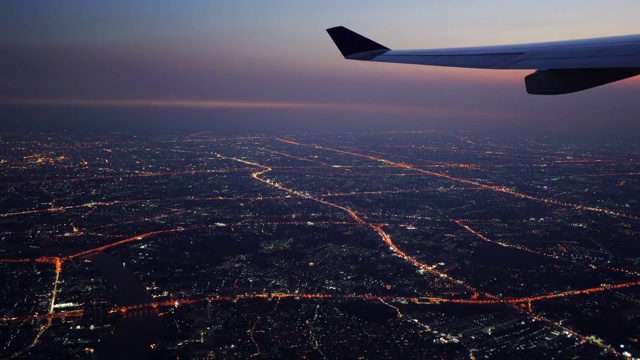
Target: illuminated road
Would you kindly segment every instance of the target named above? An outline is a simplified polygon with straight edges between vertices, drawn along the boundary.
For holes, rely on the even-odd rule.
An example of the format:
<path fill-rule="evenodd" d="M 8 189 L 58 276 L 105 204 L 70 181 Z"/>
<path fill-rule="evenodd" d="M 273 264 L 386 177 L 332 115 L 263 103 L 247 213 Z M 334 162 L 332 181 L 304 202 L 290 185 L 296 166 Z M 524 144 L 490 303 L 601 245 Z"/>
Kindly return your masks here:
<path fill-rule="evenodd" d="M 55 182 L 161 176 L 178 176 L 229 172 L 233 171 L 242 172 L 258 182 L 283 192 L 283 196 L 210 196 L 188 196 L 172 198 L 134 199 L 86 203 L 78 205 L 56 206 L 0 213 L 1 218 L 51 213 L 85 209 L 85 216 L 92 213 L 98 207 L 116 206 L 135 203 L 149 203 L 174 200 L 187 201 L 253 201 L 298 198 L 305 199 L 340 211 L 324 210 L 322 216 L 333 216 L 337 213 L 342 220 L 334 221 L 314 221 L 315 224 L 356 226 L 376 232 L 384 244 L 394 256 L 420 270 L 446 282 L 464 288 L 469 293 L 454 298 L 430 296 L 420 297 L 401 297 L 389 295 L 317 293 L 252 293 L 166 300 L 152 303 L 111 309 L 112 313 L 150 307 L 154 308 L 180 306 L 206 301 L 235 301 L 247 299 L 327 299 L 348 299 L 379 302 L 394 310 L 398 318 L 404 317 L 400 303 L 410 303 L 423 306 L 436 306 L 443 303 L 470 305 L 492 305 L 503 304 L 562 329 L 585 341 L 589 340 L 559 323 L 533 313 L 531 303 L 546 300 L 590 294 L 640 286 L 640 281 L 632 281 L 610 285 L 514 298 L 504 298 L 481 291 L 462 281 L 451 277 L 446 273 L 458 264 L 443 269 L 427 264 L 408 254 L 396 245 L 388 232 L 391 225 L 368 221 L 367 214 L 332 201 L 334 197 L 413 193 L 417 190 L 364 191 L 328 192 L 323 188 L 316 195 L 283 185 L 277 178 L 269 178 L 274 168 L 298 171 L 300 167 L 294 166 L 281 167 L 264 165 L 246 158 L 224 156 L 214 152 L 216 159 L 233 161 L 247 165 L 239 168 L 201 171 L 141 172 L 134 175 L 59 179 L 28 182 L 40 184 Z M 181 227 L 150 231 L 137 235 L 104 235 L 94 231 L 99 228 L 161 219 L 170 215 L 163 214 L 136 219 L 133 215 L 122 222 L 86 229 L 74 221 L 81 229 L 73 227 L 74 231 L 68 236 L 75 236 L 91 234 L 113 240 L 105 244 L 62 257 L 51 256 L 34 259 L 0 259 L 0 263 L 17 264 L 39 263 L 55 265 L 55 277 L 52 284 L 50 305 L 46 314 L 42 313 L 36 317 L 47 321 L 37 329 L 36 337 L 30 345 L 15 356 L 36 345 L 44 332 L 49 328 L 52 319 L 83 316 L 82 310 L 65 311 L 55 308 L 58 294 L 58 286 L 65 261 L 105 251 L 117 246 L 130 245 L 157 235 L 210 228 L 216 225 L 185 228 Z M 390 171 L 403 174 L 412 171 L 408 176 L 430 175 L 456 182 L 455 189 L 483 189 L 521 198 L 574 209 L 596 212 L 611 216 L 640 221 L 638 216 L 591 206 L 570 203 L 542 197 L 536 197 L 502 186 L 490 185 L 471 179 L 418 168 L 411 164 L 391 161 L 381 157 L 316 145 L 310 145 L 284 139 L 276 139 L 283 143 L 363 158 L 382 163 L 384 168 L 391 167 L 408 171 Z M 551 253 L 492 239 L 475 229 L 472 220 L 450 220 L 470 234 L 485 242 L 592 268 L 597 266 L 568 258 L 572 246 L 558 243 Z M 242 220 L 242 224 L 283 225 L 307 225 L 308 221 L 294 221 L 298 215 L 306 215 L 300 212 L 266 222 L 263 217 L 249 215 Z M 325 162 L 260 147 L 259 150 L 280 156 L 313 163 L 309 168 L 339 168 L 344 166 L 332 165 Z M 474 165 L 433 161 L 439 166 L 486 171 Z M 260 346 L 253 336 L 260 322 L 258 317 L 249 331 L 250 340 L 255 346 L 255 355 L 261 355 Z M 637 279 L 640 273 L 619 267 L 610 267 L 602 263 L 599 268 L 628 274 Z M 2 318 L 3 322 L 20 321 L 33 321 L 36 316 Z M 308 324 L 311 336 L 319 350 L 319 342 L 313 333 L 312 320 Z M 363 172 L 359 177 L 389 176 L 385 174 L 367 174 Z M 420 191 L 439 191 L 431 188 Z M 53 237 L 62 236 L 51 231 Z M 632 176 L 638 173 L 623 173 Z M 556 162 L 564 162 L 561 157 Z M 610 176 L 620 174 L 604 174 Z"/>
<path fill-rule="evenodd" d="M 404 316 L 401 312 L 399 308 L 387 302 L 382 298 L 380 298 L 379 301 L 385 305 L 393 309 L 396 313 L 398 318 L 402 318 Z"/>
<path fill-rule="evenodd" d="M 534 250 L 524 246 L 511 244 L 492 240 L 488 238 L 472 228 L 468 225 L 464 224 L 464 220 L 452 220 L 452 221 L 477 237 L 483 241 L 504 247 L 512 248 L 530 253 L 547 257 L 557 260 L 567 261 L 577 265 L 585 266 L 591 269 L 595 269 L 599 267 L 603 269 L 619 272 L 635 276 L 640 276 L 640 272 L 638 272 L 622 268 L 606 266 L 597 266 L 593 264 L 581 262 L 567 257 L 561 257 L 556 255 Z M 558 246 L 562 251 L 566 253 L 566 248 L 559 244 Z"/>
<path fill-rule="evenodd" d="M 103 251 L 113 247 L 123 245 L 131 242 L 143 240 L 144 238 L 159 234 L 175 232 L 187 230 L 201 229 L 206 227 L 195 227 L 187 229 L 181 228 L 153 231 L 131 237 L 101 246 L 93 248 L 64 257 L 41 257 L 34 260 L 38 263 L 49 263 L 55 265 L 55 275 L 48 313 L 39 317 L 47 319 L 47 323 L 41 326 L 33 341 L 29 346 L 22 350 L 13 354 L 8 359 L 16 358 L 29 349 L 35 346 L 44 332 L 50 327 L 52 317 L 60 318 L 76 316 L 81 316 L 83 312 L 80 310 L 55 312 L 55 307 L 59 281 L 62 270 L 63 263 L 67 260 Z M 1 263 L 27 263 L 33 261 L 29 259 L 0 259 Z M 34 318 L 28 317 L 26 318 L 8 318 L 0 319 L 0 321 L 26 321 Z"/>
<path fill-rule="evenodd" d="M 40 325 L 40 327 L 33 341 L 25 348 L 21 350 L 6 358 L 4 359 L 12 359 L 17 358 L 23 354 L 26 351 L 34 347 L 39 341 L 41 337 L 44 333 L 51 325 L 52 320 L 49 316 L 46 323 L 42 325 Z"/>
<path fill-rule="evenodd" d="M 434 305 L 446 303 L 482 305 L 513 304 L 529 303 L 557 298 L 584 295 L 624 288 L 640 286 L 640 281 L 623 283 L 540 295 L 514 298 L 488 299 L 459 299 L 432 297 L 408 297 L 389 295 L 355 294 L 311 293 L 260 293 L 210 296 L 199 298 L 171 299 L 157 302 L 114 308 L 108 312 L 113 313 L 124 313 L 128 311 L 149 308 L 175 307 L 204 302 L 236 301 L 240 300 L 263 299 L 284 299 L 289 298 L 298 299 L 348 299 L 380 302 L 394 309 L 399 317 L 403 316 L 398 307 L 388 303 L 397 302 L 411 303 L 419 305 Z M 83 310 L 72 310 L 70 311 L 62 311 L 38 316 L 39 318 L 46 319 L 72 317 L 79 317 L 83 315 Z M 22 321 L 31 321 L 35 316 L 23 317 L 0 318 L 1 322 Z"/>
<path fill-rule="evenodd" d="M 502 299 L 495 295 L 480 291 L 458 279 L 451 278 L 446 274 L 435 270 L 435 266 L 429 266 L 408 255 L 397 246 L 383 229 L 384 224 L 376 224 L 365 221 L 351 209 L 328 201 L 324 199 L 303 193 L 286 187 L 272 180 L 260 177 L 273 169 L 258 163 L 236 158 L 215 154 L 220 158 L 236 161 L 263 169 L 255 172 L 251 176 L 256 180 L 293 195 L 299 196 L 344 211 L 359 224 L 369 227 L 378 233 L 381 238 L 396 255 L 419 269 L 463 287 L 474 294 L 471 299 L 455 299 L 430 297 L 418 298 L 404 298 L 403 300 L 417 304 L 430 304 L 449 303 L 481 305 L 486 304 L 504 304 L 513 305 L 517 311 L 524 311 L 515 305 L 549 299 L 594 293 L 614 289 L 630 287 L 640 285 L 640 282 L 631 282 L 620 284 L 527 297 Z M 501 192 L 529 199 L 582 209 L 598 211 L 612 215 L 633 218 L 629 216 L 595 208 L 587 208 L 582 206 L 565 203 L 560 203 L 550 199 L 539 199 L 502 187 L 485 185 L 474 181 L 463 179 L 440 173 L 415 168 L 411 165 L 395 163 L 384 159 L 352 152 L 327 148 L 319 146 L 312 147 L 372 159 L 391 166 L 409 169 L 483 188 Z M 317 299 L 330 298 L 348 298 L 368 300 L 376 300 L 384 302 L 393 299 L 399 301 L 399 297 L 387 297 L 368 295 L 344 295 L 340 296 L 329 294 L 272 294 L 273 297 L 289 297 Z M 559 259 L 554 255 L 543 253 L 521 246 L 492 241 L 460 221 L 456 221 L 457 224 L 485 241 L 516 249 Z M 550 325 L 560 328 L 585 342 L 589 341 L 589 339 L 562 325 L 545 317 L 533 315 L 537 319 L 544 321 Z M 250 295 L 238 296 L 237 299 L 264 297 L 265 293 Z M 610 347 L 605 348 L 602 343 L 597 343 L 600 347 L 607 351 L 617 355 L 616 350 Z M 311 146 L 297 143 L 287 140 L 277 139 L 287 143 L 303 146 Z M 479 299 L 479 294 L 484 295 L 485 299 Z"/>
<path fill-rule="evenodd" d="M 90 249 L 68 256 L 69 259 L 80 257 L 94 253 L 103 251 L 113 247 L 123 245 L 131 242 L 140 241 L 147 237 L 160 234 L 184 231 L 184 228 L 176 228 L 172 229 L 162 230 L 153 231 L 131 237 L 111 243 L 105 245 Z M 197 227 L 198 230 L 205 227 Z M 196 228 L 189 228 L 192 229 L 196 229 Z"/>
<path fill-rule="evenodd" d="M 50 304 L 49 314 L 52 314 L 54 311 L 55 302 L 57 294 L 58 282 L 59 282 L 60 274 L 62 270 L 62 265 L 65 259 L 58 257 L 43 257 L 36 259 L 36 262 L 43 263 L 53 263 L 55 266 L 55 276 Z"/>
<path fill-rule="evenodd" d="M 227 157 L 220 154 L 215 154 L 218 158 L 231 160 L 258 167 L 264 169 L 251 174 L 252 178 L 263 183 L 288 193 L 294 195 L 308 199 L 324 205 L 338 209 L 348 214 L 357 224 L 369 227 L 376 232 L 395 255 L 401 258 L 421 270 L 463 287 L 469 291 L 475 293 L 479 293 L 479 291 L 460 280 L 452 278 L 445 274 L 435 270 L 435 266 L 430 266 L 419 261 L 415 258 L 407 254 L 396 245 L 388 234 L 383 229 L 384 224 L 377 224 L 368 222 L 364 220 L 352 210 L 348 208 L 308 194 L 288 188 L 272 180 L 260 177 L 273 169 L 272 168 L 253 162 L 242 159 L 231 157 Z M 482 293 L 487 297 L 492 298 L 496 296 L 485 293 Z"/>
<path fill-rule="evenodd" d="M 426 170 L 415 167 L 410 164 L 398 163 L 382 158 L 364 154 L 317 145 L 313 145 L 301 143 L 290 140 L 279 138 L 275 138 L 279 141 L 289 144 L 298 146 L 309 147 L 368 159 L 382 163 L 389 166 L 399 168 L 411 170 L 421 173 L 471 185 L 484 189 L 499 192 L 526 199 L 550 204 L 560 206 L 606 214 L 612 216 L 620 217 L 635 220 L 640 220 L 640 216 L 632 215 L 616 211 L 596 207 L 570 203 L 548 198 L 535 197 L 503 186 L 491 185 L 484 184 L 476 181 L 449 175 L 444 173 Z"/>
<path fill-rule="evenodd" d="M 504 247 L 512 248 L 534 254 L 548 257 L 552 258 L 556 260 L 565 260 L 578 263 L 570 259 L 566 259 L 555 255 L 537 251 L 521 245 L 515 245 L 503 242 L 492 240 L 481 234 L 467 225 L 463 223 L 463 220 L 451 220 L 455 223 L 484 241 L 490 243 Z"/>

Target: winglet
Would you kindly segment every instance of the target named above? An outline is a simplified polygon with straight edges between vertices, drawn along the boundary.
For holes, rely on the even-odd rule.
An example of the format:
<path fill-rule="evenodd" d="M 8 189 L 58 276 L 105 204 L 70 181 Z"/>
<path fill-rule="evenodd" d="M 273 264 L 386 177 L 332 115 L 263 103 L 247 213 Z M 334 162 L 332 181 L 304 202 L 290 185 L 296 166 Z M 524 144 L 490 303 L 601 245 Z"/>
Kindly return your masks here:
<path fill-rule="evenodd" d="M 390 50 L 390 49 L 382 45 L 360 35 L 342 26 L 338 26 L 326 30 L 344 57 L 348 59 L 365 60 L 370 60 L 383 53 Z"/>

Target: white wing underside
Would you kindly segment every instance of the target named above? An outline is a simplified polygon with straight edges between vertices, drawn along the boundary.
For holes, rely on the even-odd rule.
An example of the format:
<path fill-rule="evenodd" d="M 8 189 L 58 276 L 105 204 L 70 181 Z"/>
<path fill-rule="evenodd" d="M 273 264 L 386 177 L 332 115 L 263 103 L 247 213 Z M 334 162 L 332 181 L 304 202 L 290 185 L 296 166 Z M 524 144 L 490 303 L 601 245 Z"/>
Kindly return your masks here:
<path fill-rule="evenodd" d="M 526 44 L 443 49 L 411 50 L 391 50 L 343 27 L 336 27 L 327 30 L 346 59 L 396 63 L 486 69 L 537 69 L 537 72 L 527 77 L 527 89 L 530 93 L 545 94 L 558 94 L 578 91 L 640 74 L 640 35 L 630 35 L 602 38 Z M 575 79 L 577 83 L 571 84 Z"/>

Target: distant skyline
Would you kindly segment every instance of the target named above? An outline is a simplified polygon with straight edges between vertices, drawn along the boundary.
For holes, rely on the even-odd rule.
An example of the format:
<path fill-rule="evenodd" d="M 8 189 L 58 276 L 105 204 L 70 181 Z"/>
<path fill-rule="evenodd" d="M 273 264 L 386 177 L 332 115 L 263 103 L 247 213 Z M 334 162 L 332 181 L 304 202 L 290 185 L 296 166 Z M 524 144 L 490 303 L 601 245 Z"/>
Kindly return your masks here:
<path fill-rule="evenodd" d="M 41 130 L 85 128 L 124 130 L 130 125 L 137 130 L 174 130 L 211 129 L 222 133 L 276 131 L 301 131 L 437 129 L 475 129 L 515 133 L 607 135 L 635 139 L 640 129 L 637 117 L 640 79 L 633 79 L 571 95 L 552 97 L 526 95 L 523 80 L 528 71 L 487 71 L 386 64 L 372 64 L 343 60 L 324 30 L 335 25 L 345 25 L 392 48 L 429 48 L 535 42 L 639 33 L 640 8 L 635 1 L 537 1 L 448 2 L 408 1 L 399 5 L 375 0 L 366 3 L 329 1 L 321 2 L 279 1 L 265 2 L 245 1 L 223 2 L 195 1 L 72 1 L 38 2 L 5 1 L 0 3 L 0 51 L 4 57 L 0 72 L 0 130 Z"/>

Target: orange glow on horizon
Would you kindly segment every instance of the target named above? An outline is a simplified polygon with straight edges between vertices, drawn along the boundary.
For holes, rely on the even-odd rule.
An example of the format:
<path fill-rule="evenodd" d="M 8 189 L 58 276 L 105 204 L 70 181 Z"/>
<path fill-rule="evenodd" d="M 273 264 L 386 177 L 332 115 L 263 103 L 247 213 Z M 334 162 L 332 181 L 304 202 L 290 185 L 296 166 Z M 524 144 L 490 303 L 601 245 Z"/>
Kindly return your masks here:
<path fill-rule="evenodd" d="M 0 105 L 17 106 L 45 106 L 68 107 L 110 107 L 155 108 L 203 109 L 218 110 L 224 109 L 235 110 L 249 110 L 253 109 L 270 110 L 301 110 L 324 111 L 342 111 L 373 112 L 377 113 L 384 112 L 401 113 L 415 115 L 463 116 L 489 115 L 495 118 L 511 118 L 517 115 L 507 111 L 488 111 L 471 108 L 467 109 L 459 108 L 406 105 L 400 104 L 366 103 L 314 102 L 263 101 L 257 100 L 189 100 L 113 99 L 35 98 L 7 98 L 0 100 Z"/>

